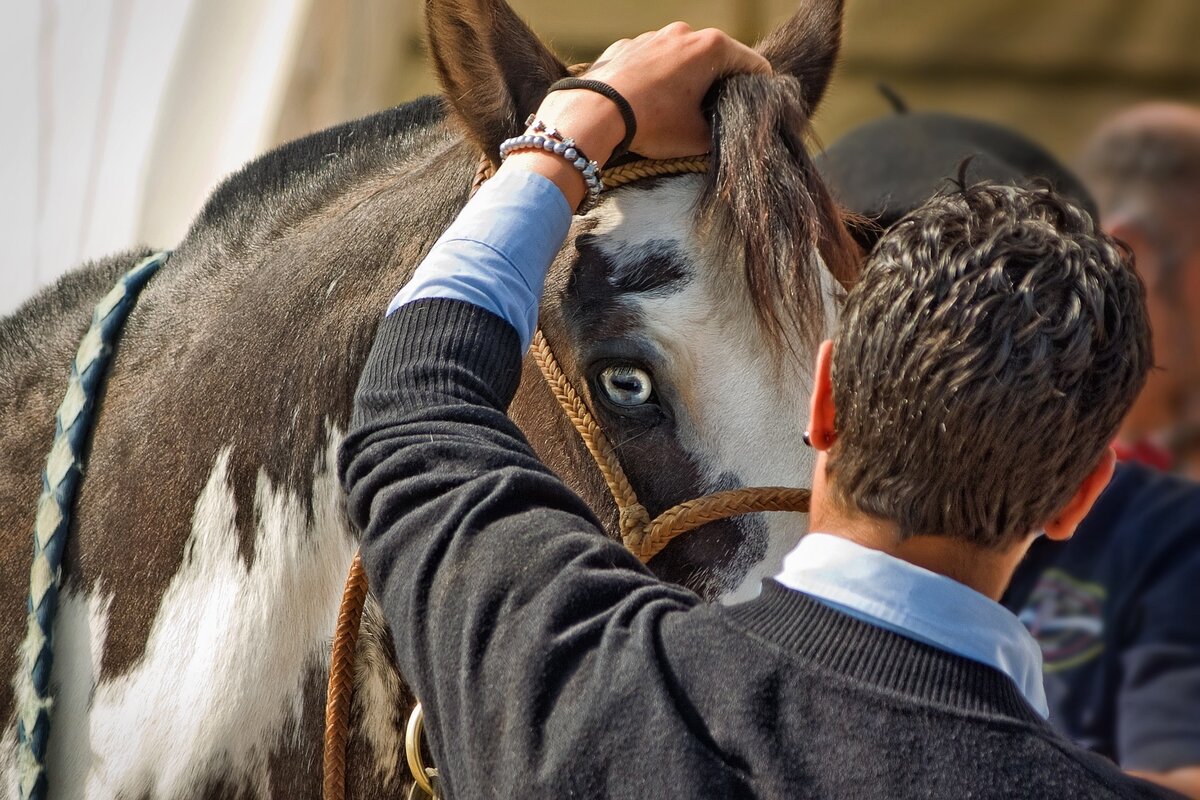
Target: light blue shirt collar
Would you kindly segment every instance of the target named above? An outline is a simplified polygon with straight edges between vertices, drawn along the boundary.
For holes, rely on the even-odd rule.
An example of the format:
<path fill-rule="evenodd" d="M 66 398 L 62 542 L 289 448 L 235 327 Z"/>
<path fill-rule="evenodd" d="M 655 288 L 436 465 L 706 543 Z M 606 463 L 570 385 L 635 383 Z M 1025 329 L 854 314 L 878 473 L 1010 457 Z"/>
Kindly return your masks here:
<path fill-rule="evenodd" d="M 1048 716 L 1042 669 L 1042 655 L 1038 644 L 1017 617 L 995 601 L 957 581 L 841 537 L 820 533 L 808 533 L 789 554 L 777 579 L 781 584 L 809 595 L 860 620 L 990 666 L 1009 676 L 1033 708 L 1043 717 Z"/>

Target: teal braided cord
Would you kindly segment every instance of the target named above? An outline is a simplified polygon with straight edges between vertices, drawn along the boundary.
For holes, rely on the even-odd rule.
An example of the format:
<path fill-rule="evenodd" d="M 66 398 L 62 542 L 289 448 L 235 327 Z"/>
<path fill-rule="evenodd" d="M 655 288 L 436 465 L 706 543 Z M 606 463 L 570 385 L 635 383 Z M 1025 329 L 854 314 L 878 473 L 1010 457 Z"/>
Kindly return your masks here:
<path fill-rule="evenodd" d="M 19 796 L 24 800 L 45 800 L 47 792 L 45 759 L 50 727 L 51 698 L 50 681 L 53 653 L 52 633 L 61 582 L 61 567 L 73 506 L 83 468 L 82 457 L 92 433 L 95 403 L 116 339 L 142 288 L 169 257 L 169 252 L 161 252 L 147 258 L 125 274 L 94 309 L 91 325 L 81 342 L 70 368 L 67 390 L 56 415 L 55 437 L 42 476 L 43 489 L 37 507 L 27 613 L 27 634 L 22 646 L 23 674 L 29 680 L 18 685 L 18 768 Z"/>

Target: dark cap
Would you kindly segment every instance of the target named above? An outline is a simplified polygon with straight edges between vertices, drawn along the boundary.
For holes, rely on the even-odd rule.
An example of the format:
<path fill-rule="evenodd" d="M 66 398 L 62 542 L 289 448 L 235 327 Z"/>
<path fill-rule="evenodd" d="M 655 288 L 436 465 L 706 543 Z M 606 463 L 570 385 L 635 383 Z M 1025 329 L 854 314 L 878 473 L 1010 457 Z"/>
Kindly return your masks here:
<path fill-rule="evenodd" d="M 1076 176 L 1043 148 L 1021 134 L 999 125 L 949 113 L 898 113 L 863 125 L 842 136 L 814 161 L 838 202 L 885 229 L 950 185 L 949 180 L 957 177 L 960 164 L 970 157 L 965 180 L 969 184 L 985 180 L 1009 185 L 1028 185 L 1037 178 L 1047 180 L 1058 191 L 1097 218 L 1095 202 Z M 872 247 L 880 231 L 854 230 L 855 237 L 866 247 Z"/>

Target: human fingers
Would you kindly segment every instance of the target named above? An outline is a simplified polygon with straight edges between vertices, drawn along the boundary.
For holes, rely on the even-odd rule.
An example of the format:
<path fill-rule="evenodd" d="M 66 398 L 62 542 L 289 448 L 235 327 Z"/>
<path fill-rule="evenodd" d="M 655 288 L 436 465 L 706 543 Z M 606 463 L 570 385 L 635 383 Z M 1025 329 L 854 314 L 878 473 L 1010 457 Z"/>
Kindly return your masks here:
<path fill-rule="evenodd" d="M 593 67 L 588 76 L 609 83 L 626 97 L 637 117 L 638 127 L 632 148 L 645 156 L 661 158 L 702 153 L 708 149 L 709 133 L 707 120 L 701 109 L 702 99 L 715 80 L 737 72 L 770 72 L 770 65 L 761 56 L 718 29 L 694 30 L 684 22 L 675 22 L 656 31 L 649 32 L 610 50 L 604 64 Z"/>
<path fill-rule="evenodd" d="M 607 83 L 619 92 L 630 105 L 637 120 L 637 133 L 632 148 L 643 155 L 660 158 L 701 153 L 708 149 L 709 133 L 707 120 L 701 109 L 702 99 L 715 80 L 736 73 L 770 74 L 771 66 L 760 54 L 716 28 L 694 30 L 684 22 L 674 22 L 660 29 L 612 43 L 583 76 Z M 571 131 L 600 126 L 606 129 L 604 140 L 612 129 L 612 109 L 596 108 L 597 98 L 579 90 L 551 95 L 540 111 Z M 599 117 L 610 117 L 609 123 L 603 123 Z M 596 152 L 606 152 L 598 144 Z"/>
<path fill-rule="evenodd" d="M 715 33 L 715 42 L 711 45 L 718 51 L 714 54 L 713 61 L 718 67 L 718 72 L 721 77 L 737 74 L 773 74 L 773 69 L 769 61 L 754 49 L 726 34 L 718 29 L 707 29 Z"/>

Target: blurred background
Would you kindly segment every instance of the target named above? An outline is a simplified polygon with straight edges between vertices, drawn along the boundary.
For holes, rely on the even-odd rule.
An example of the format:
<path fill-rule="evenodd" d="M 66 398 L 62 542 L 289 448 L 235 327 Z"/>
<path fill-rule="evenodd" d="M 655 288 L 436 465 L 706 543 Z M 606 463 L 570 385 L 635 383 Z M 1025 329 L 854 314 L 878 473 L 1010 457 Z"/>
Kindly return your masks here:
<path fill-rule="evenodd" d="M 138 243 L 167 247 L 177 241 L 215 183 L 247 160 L 283 141 L 436 90 L 424 60 L 420 0 L 3 0 L 6 26 L 0 34 L 0 101 L 5 123 L 0 129 L 0 314 L 8 313 L 39 288 L 81 261 Z M 1174 99 L 1200 103 L 1200 1 L 1188 0 L 849 0 L 842 63 L 816 123 L 824 143 L 859 123 L 892 111 L 876 85 L 886 82 L 913 110 L 952 110 L 1015 126 L 1069 162 L 1099 119 L 1140 99 Z M 753 41 L 793 12 L 790 0 L 614 0 L 571 4 L 548 0 L 511 0 L 516 9 L 570 62 L 589 60 L 612 40 L 683 18 L 695 26 L 720 26 L 746 41 Z"/>

